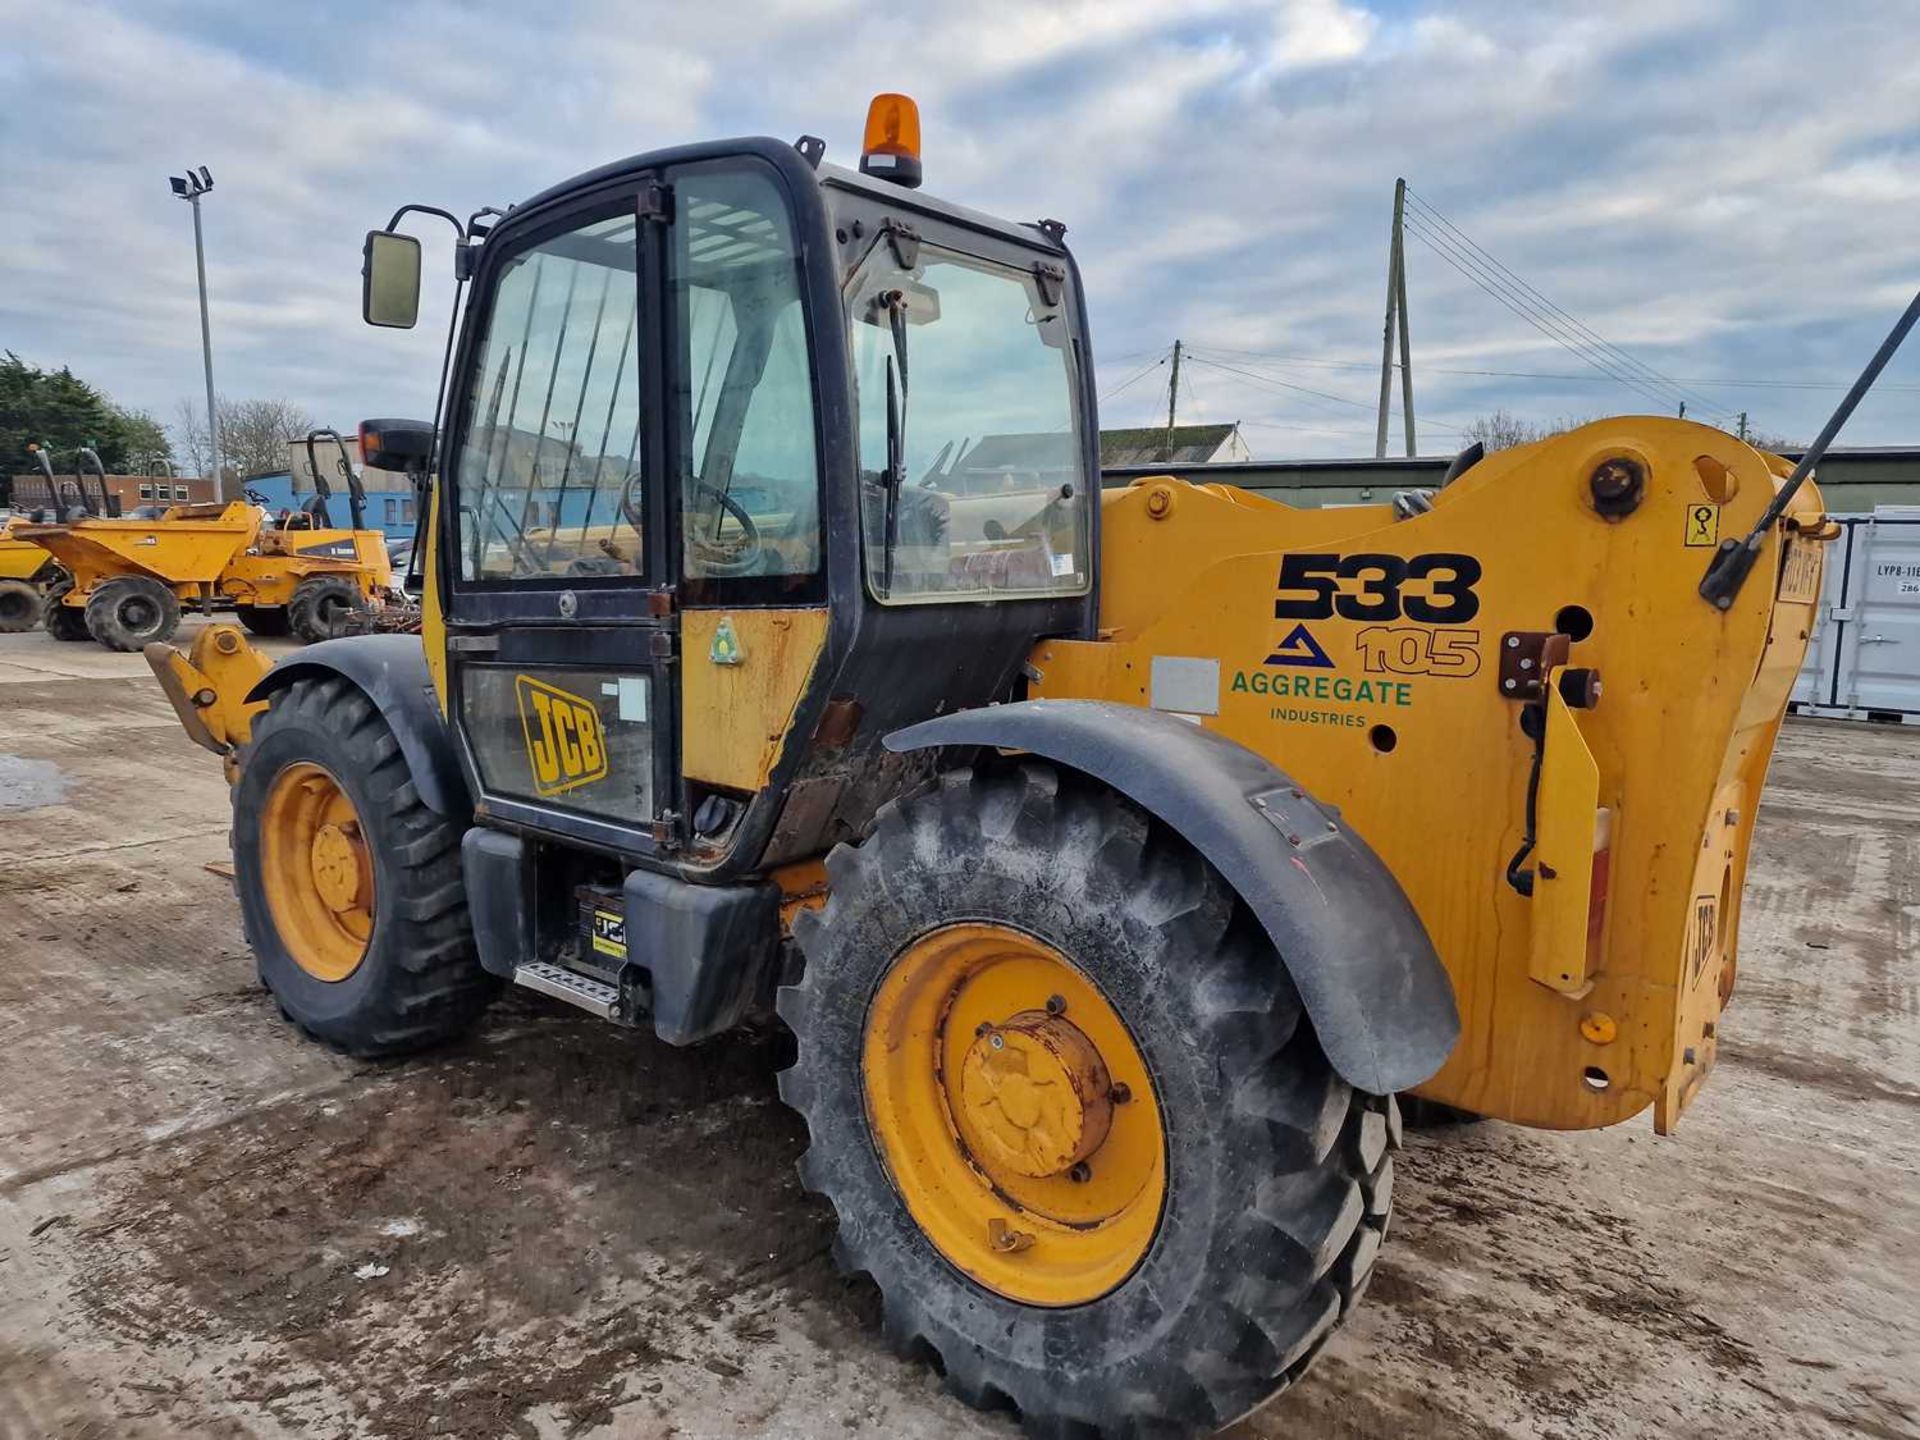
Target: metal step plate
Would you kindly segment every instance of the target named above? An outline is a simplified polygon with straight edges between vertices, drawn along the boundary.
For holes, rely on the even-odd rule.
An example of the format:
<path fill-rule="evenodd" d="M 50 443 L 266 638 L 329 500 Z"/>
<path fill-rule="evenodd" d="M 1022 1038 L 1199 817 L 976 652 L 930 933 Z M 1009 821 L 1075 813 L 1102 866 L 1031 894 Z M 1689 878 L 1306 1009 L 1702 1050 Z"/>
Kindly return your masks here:
<path fill-rule="evenodd" d="M 619 990 L 615 987 L 554 964 L 537 961 L 519 964 L 512 973 L 515 983 L 540 993 L 568 1002 L 605 1019 L 615 1019 L 619 1012 Z"/>

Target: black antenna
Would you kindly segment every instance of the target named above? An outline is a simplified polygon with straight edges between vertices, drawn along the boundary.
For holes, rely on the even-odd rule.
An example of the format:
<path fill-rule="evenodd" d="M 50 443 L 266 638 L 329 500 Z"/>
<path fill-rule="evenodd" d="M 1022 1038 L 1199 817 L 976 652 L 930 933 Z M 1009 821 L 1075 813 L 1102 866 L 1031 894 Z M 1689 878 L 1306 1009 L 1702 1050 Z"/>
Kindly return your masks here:
<path fill-rule="evenodd" d="M 1702 597 L 1722 611 L 1729 609 L 1755 563 L 1765 537 L 1826 452 L 1830 444 L 1920 318 L 1920 292 L 1914 298 L 1784 484 L 1742 541 L 1724 540 L 1709 565 L 1698 588 Z"/>

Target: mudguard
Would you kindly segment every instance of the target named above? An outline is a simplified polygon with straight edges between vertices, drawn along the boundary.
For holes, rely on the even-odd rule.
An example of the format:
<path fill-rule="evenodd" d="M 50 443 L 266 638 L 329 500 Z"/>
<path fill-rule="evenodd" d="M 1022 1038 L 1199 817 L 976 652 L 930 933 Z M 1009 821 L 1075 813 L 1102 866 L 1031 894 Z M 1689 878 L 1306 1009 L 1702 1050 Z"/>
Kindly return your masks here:
<path fill-rule="evenodd" d="M 1037 700 L 964 711 L 904 728 L 884 738 L 893 752 L 948 746 L 981 746 L 1030 752 L 1106 783 L 1179 833 L 1219 871 L 1269 933 L 1335 1070 L 1354 1087 L 1379 1095 L 1408 1089 L 1430 1078 L 1443 1064 L 1460 1034 L 1451 982 L 1417 914 L 1388 868 L 1360 836 L 1262 757 L 1238 744 L 1170 714 L 1105 701 Z"/>
<path fill-rule="evenodd" d="M 460 770 L 452 733 L 439 709 L 419 637 L 398 634 L 350 636 L 311 644 L 275 664 L 248 692 L 247 701 L 261 700 L 299 680 L 337 675 L 357 686 L 389 721 L 422 801 L 436 814 L 461 819 L 470 817 L 473 803 Z"/>

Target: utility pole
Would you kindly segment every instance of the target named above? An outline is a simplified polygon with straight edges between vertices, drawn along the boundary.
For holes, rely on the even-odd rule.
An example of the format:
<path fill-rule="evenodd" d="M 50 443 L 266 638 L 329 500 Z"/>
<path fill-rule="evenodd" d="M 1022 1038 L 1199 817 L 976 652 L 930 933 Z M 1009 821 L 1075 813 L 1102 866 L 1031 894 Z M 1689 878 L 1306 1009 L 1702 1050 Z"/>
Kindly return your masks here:
<path fill-rule="evenodd" d="M 1179 378 L 1183 344 L 1179 338 L 1173 343 L 1168 402 L 1168 412 L 1164 460 L 1171 461 L 1173 455 Z"/>
<path fill-rule="evenodd" d="M 1406 181 L 1399 177 L 1395 186 L 1378 410 L 1375 458 L 1386 457 L 1396 334 L 1399 341 L 1404 432 L 1406 453 L 1410 458 L 1416 454 L 1416 445 L 1405 277 L 1404 228 Z"/>
<path fill-rule="evenodd" d="M 189 201 L 192 206 L 204 361 L 209 448 L 215 493 L 219 493 L 222 476 L 221 452 L 211 353 L 210 329 L 200 199 L 214 187 L 208 168 L 201 166 L 197 170 L 189 168 L 184 176 L 169 177 L 174 196 Z"/>
<path fill-rule="evenodd" d="M 1738 417 L 1738 428 L 1737 432 L 1738 438 L 1744 442 L 1748 437 L 1748 412 L 1742 410 Z"/>

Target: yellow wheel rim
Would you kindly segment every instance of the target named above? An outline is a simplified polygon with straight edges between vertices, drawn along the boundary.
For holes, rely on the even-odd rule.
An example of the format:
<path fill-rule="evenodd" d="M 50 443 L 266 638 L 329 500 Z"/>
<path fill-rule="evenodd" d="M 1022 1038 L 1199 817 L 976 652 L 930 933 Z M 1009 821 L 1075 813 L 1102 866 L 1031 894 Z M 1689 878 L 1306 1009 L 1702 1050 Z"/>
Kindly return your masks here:
<path fill-rule="evenodd" d="M 1019 931 L 995 924 L 969 923 L 946 927 L 917 940 L 895 959 L 869 1010 L 863 1044 L 863 1079 L 868 1120 L 891 1177 L 914 1219 L 946 1259 L 981 1284 L 1020 1303 L 1056 1307 L 1087 1303 L 1111 1291 L 1137 1267 L 1157 1232 L 1165 1194 L 1165 1137 L 1149 1073 L 1129 1030 L 1093 982 L 1055 949 Z"/>
<path fill-rule="evenodd" d="M 348 978 L 361 964 L 373 925 L 374 882 L 371 858 L 355 807 L 335 777 L 318 764 L 303 762 L 289 766 L 274 777 L 266 798 L 261 823 L 261 868 L 265 891 L 278 935 L 294 962 L 317 979 L 334 983 Z"/>

